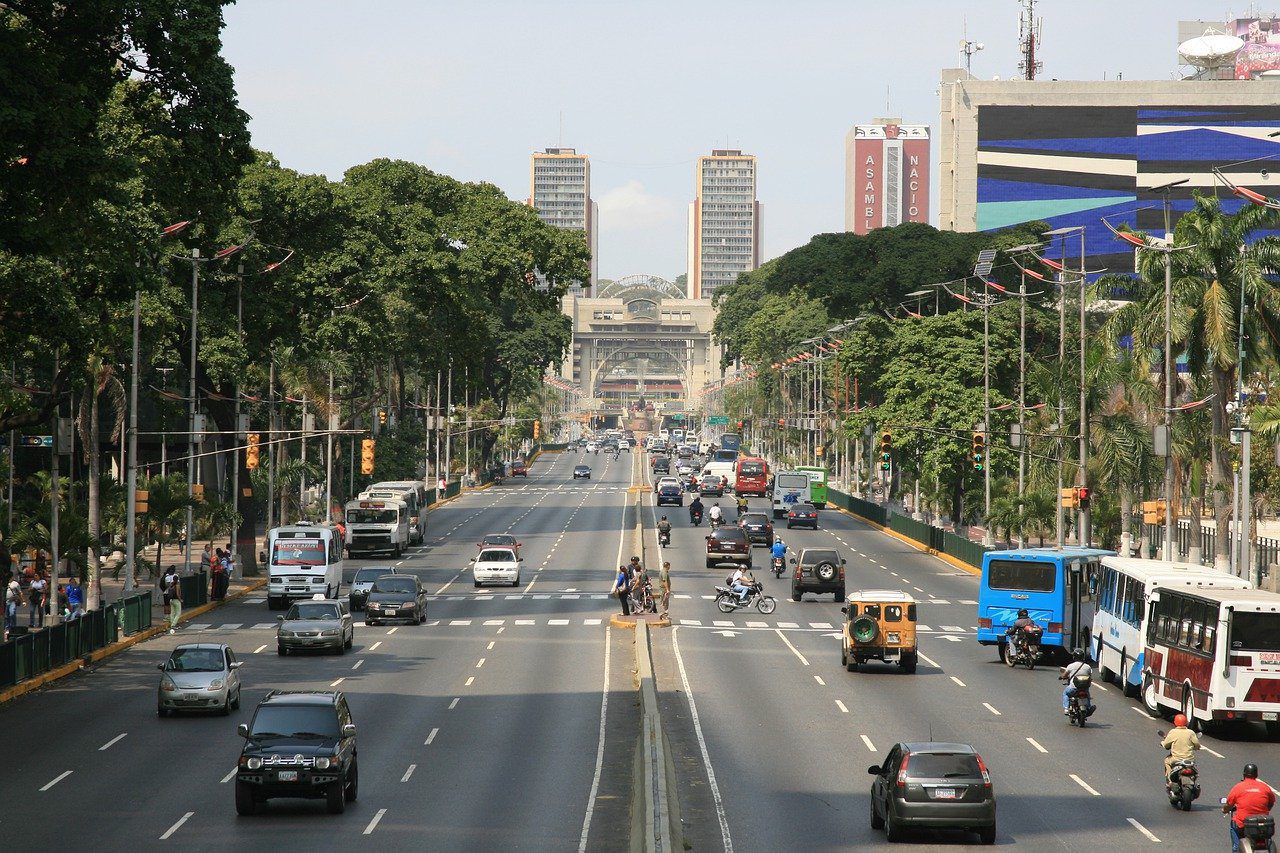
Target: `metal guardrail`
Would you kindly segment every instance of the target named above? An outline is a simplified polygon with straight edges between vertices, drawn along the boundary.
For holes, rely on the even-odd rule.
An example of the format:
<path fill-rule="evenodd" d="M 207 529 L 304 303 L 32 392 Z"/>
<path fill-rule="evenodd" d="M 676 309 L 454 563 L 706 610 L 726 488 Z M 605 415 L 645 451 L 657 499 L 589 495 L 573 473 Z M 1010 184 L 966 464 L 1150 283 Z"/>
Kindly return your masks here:
<path fill-rule="evenodd" d="M 891 530 L 936 552 L 946 554 L 977 568 L 981 567 L 983 556 L 987 549 L 983 546 L 951 532 L 893 512 L 884 506 L 829 488 L 828 493 L 829 502 Z"/>

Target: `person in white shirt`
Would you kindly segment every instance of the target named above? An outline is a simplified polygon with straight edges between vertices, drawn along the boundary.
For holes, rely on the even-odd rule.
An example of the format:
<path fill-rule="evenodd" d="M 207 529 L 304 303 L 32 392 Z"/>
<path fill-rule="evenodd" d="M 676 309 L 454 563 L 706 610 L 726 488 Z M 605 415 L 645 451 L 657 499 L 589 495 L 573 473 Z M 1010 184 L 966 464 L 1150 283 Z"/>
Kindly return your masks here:
<path fill-rule="evenodd" d="M 733 590 L 738 596 L 741 604 L 745 604 L 755 582 L 753 577 L 749 569 L 745 567 L 739 567 L 735 572 L 731 580 L 731 586 Z"/>

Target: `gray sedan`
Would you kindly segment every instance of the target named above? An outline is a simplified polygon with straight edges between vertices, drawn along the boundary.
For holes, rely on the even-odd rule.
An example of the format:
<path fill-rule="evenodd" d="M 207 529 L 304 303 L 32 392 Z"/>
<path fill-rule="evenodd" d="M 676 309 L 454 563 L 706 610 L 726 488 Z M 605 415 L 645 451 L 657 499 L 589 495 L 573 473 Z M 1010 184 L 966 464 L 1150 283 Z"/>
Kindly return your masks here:
<path fill-rule="evenodd" d="M 163 717 L 180 710 L 216 710 L 225 715 L 240 705 L 241 681 L 237 671 L 241 664 L 227 645 L 218 643 L 192 643 L 180 645 L 173 650 L 168 660 L 156 667 L 163 673 L 158 687 L 157 698 L 157 715 Z"/>
<path fill-rule="evenodd" d="M 290 651 L 309 649 L 330 649 L 341 655 L 354 644 L 354 624 L 346 601 L 318 598 L 294 603 L 285 615 L 278 617 L 277 650 L 279 655 L 284 656 Z"/>

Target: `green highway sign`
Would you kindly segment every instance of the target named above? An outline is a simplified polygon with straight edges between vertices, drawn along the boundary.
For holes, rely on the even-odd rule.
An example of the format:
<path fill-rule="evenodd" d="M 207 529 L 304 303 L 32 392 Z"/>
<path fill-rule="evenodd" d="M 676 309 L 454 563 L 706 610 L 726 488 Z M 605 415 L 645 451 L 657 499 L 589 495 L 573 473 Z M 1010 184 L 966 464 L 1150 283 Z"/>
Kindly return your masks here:
<path fill-rule="evenodd" d="M 675 413 L 670 415 L 671 419 L 675 421 L 682 421 L 685 419 L 685 415 L 682 413 Z"/>
<path fill-rule="evenodd" d="M 727 416 L 710 416 L 709 421 L 709 425 L 727 425 L 729 421 Z"/>

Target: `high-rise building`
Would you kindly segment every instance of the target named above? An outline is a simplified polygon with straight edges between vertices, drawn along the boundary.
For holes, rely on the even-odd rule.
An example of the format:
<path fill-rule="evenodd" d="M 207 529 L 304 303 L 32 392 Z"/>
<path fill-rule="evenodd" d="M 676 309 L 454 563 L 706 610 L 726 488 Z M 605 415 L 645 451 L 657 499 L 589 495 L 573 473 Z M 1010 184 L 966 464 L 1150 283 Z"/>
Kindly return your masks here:
<path fill-rule="evenodd" d="M 533 207 L 544 222 L 560 228 L 582 231 L 591 253 L 591 272 L 589 285 L 593 287 L 597 279 L 598 207 L 591 197 L 590 170 L 589 157 L 585 154 L 577 154 L 574 148 L 555 147 L 531 154 L 531 161 L 529 205 Z"/>
<path fill-rule="evenodd" d="M 714 149 L 710 155 L 698 157 L 696 169 L 695 199 L 690 206 L 688 225 L 688 296 L 695 299 L 708 298 L 719 288 L 735 281 L 740 273 L 758 268 L 760 261 L 760 205 L 756 198 L 757 184 L 757 158 L 735 149 Z"/>
<path fill-rule="evenodd" d="M 862 234 L 877 228 L 894 226 L 905 222 L 929 222 L 929 127 L 924 125 L 905 125 L 900 118 L 879 118 L 868 124 L 854 126 L 846 136 L 845 231 Z"/>

